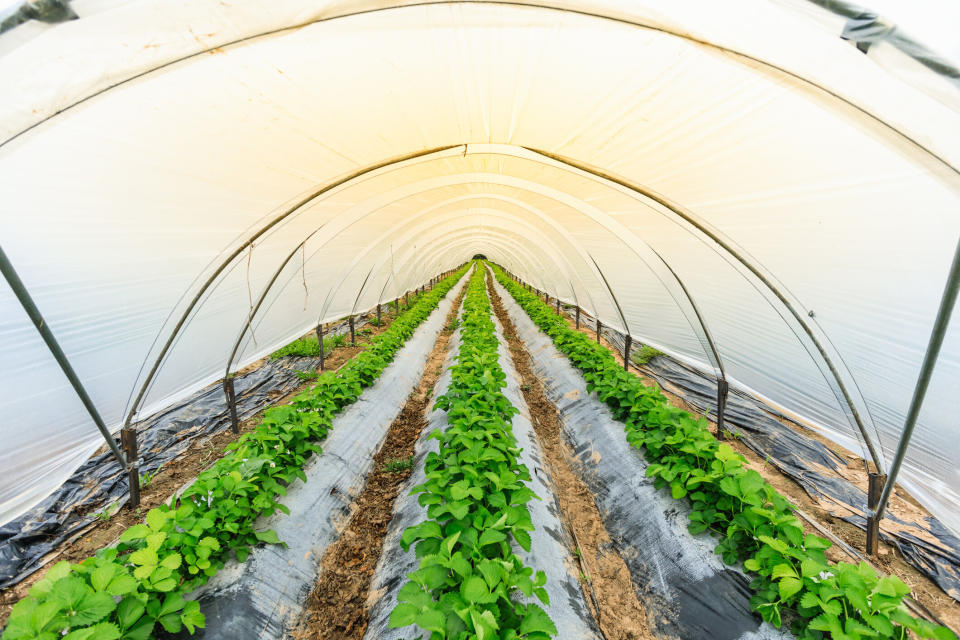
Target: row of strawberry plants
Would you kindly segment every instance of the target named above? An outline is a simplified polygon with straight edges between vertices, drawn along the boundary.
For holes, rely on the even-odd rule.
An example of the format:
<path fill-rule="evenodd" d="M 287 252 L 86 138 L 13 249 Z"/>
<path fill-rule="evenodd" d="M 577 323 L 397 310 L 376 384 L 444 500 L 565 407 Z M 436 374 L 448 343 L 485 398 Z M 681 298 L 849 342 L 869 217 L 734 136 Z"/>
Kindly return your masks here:
<path fill-rule="evenodd" d="M 274 531 L 255 531 L 256 519 L 278 512 L 290 513 L 277 499 L 286 493 L 285 487 L 296 478 L 307 480 L 302 468 L 308 457 L 322 450 L 317 443 L 327 435 L 335 415 L 358 398 L 362 391 L 374 382 L 417 327 L 464 274 L 467 266 L 440 282 L 340 370 L 323 373 L 311 388 L 295 397 L 291 404 L 266 410 L 260 425 L 227 447 L 227 453 L 177 498 L 147 512 L 145 522 L 125 529 L 117 545 L 103 549 L 77 565 L 61 561 L 30 589 L 28 596 L 15 605 L 1 640 L 117 640 L 146 640 L 158 624 L 168 632 L 178 632 L 185 627 L 191 634 L 205 623 L 198 603 L 183 598 L 221 569 L 232 553 L 242 563 L 257 542 L 280 543 Z"/>
<path fill-rule="evenodd" d="M 518 602 L 515 595 L 535 596 L 547 605 L 546 575 L 526 566 L 513 549 L 513 542 L 529 552 L 533 527 L 527 503 L 537 496 L 523 483 L 531 481 L 529 470 L 518 460 L 519 448 L 512 434 L 512 417 L 517 411 L 501 391 L 506 385 L 506 377 L 498 362 L 498 344 L 481 264 L 468 284 L 463 310 L 460 349 L 447 392 L 438 399 L 435 408 L 447 411 L 449 427 L 429 436 L 439 441 L 439 452 L 429 452 L 425 462 L 426 481 L 412 490 L 427 511 L 428 519 L 403 531 L 401 546 L 407 552 L 412 544 L 421 563 L 398 593 L 399 604 L 392 611 L 389 622 L 391 629 L 415 624 L 430 633 L 430 639 L 480 640 L 501 639 L 547 640 L 558 632 L 546 612 L 538 604 Z"/>
<path fill-rule="evenodd" d="M 815 535 L 806 535 L 792 505 L 755 471 L 747 468 L 744 459 L 727 444 L 718 442 L 708 430 L 707 422 L 671 405 L 657 387 L 648 386 L 620 366 L 609 351 L 570 327 L 566 320 L 494 265 L 496 278 L 539 327 L 584 375 L 588 388 L 607 404 L 615 418 L 624 423 L 628 443 L 643 450 L 649 463 L 646 474 L 655 478 L 655 487 L 669 489 L 674 499 L 688 499 L 692 506 L 689 529 L 693 534 L 709 531 L 720 538 L 715 551 L 730 565 L 740 562 L 753 574 L 751 608 L 779 628 L 787 612 L 794 632 L 801 640 L 879 638 L 905 638 L 908 629 L 921 637 L 945 640 L 957 637 L 949 630 L 910 616 L 903 601 L 910 589 L 897 577 L 879 575 L 869 564 L 829 563 L 824 554 L 832 543 Z"/>

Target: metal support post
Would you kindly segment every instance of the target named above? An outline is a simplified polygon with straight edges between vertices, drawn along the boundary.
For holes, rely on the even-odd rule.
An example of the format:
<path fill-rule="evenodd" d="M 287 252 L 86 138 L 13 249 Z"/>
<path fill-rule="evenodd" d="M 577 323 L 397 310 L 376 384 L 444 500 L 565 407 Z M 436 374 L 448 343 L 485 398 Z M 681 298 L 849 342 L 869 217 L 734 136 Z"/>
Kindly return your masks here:
<path fill-rule="evenodd" d="M 377 305 L 377 326 L 380 327 L 381 325 L 381 305 L 379 302 Z"/>
<path fill-rule="evenodd" d="M 580 306 L 577 306 L 575 315 L 576 329 L 579 330 L 580 326 L 580 315 L 581 311 L 579 307 Z"/>
<path fill-rule="evenodd" d="M 625 343 L 623 356 L 623 360 L 624 370 L 629 370 L 629 358 L 630 350 L 632 342 L 632 338 L 629 334 L 625 336 Z"/>
<path fill-rule="evenodd" d="M 355 330 L 354 317 L 351 315 L 349 318 L 350 337 L 351 341 L 351 346 L 355 346 Z"/>
<path fill-rule="evenodd" d="M 126 469 L 128 464 L 103 420 L 49 327 L 4 251 L 0 248 L 0 270 L 52 355 L 68 380 L 113 454 L 121 466 Z"/>
<path fill-rule="evenodd" d="M 890 466 L 877 507 L 874 511 L 879 523 L 894 488 L 897 477 L 905 457 L 938 357 L 960 289 L 960 241 L 958 241 L 939 307 L 915 388 L 907 414 L 904 426 L 893 462 Z"/>
<path fill-rule="evenodd" d="M 395 316 L 399 316 L 399 298 L 398 298 L 394 301 L 395 311 Z"/>
<path fill-rule="evenodd" d="M 599 318 L 599 316 L 596 320 L 596 342 L 599 344 L 601 340 L 601 336 L 602 324 Z"/>
<path fill-rule="evenodd" d="M 717 416 L 717 440 L 724 440 L 724 426 L 725 412 L 729 387 L 727 381 L 722 378 L 717 380 L 717 387 L 718 391 L 717 402 L 718 407 Z"/>
<path fill-rule="evenodd" d="M 239 424 L 236 405 L 236 398 L 233 375 L 224 377 L 223 384 L 231 421 L 231 425 L 233 433 L 239 433 Z"/>
<path fill-rule="evenodd" d="M 121 429 L 121 445 L 129 463 L 127 470 L 128 479 L 130 494 L 129 506 L 136 509 L 140 504 L 140 481 L 136 429 L 131 427 L 125 427 Z"/>
<path fill-rule="evenodd" d="M 556 311 L 557 315 L 560 315 L 560 302 L 559 298 L 556 298 Z"/>
<path fill-rule="evenodd" d="M 867 519 L 866 540 L 866 553 L 870 556 L 877 556 L 879 548 L 879 529 L 880 517 L 876 515 L 869 515 Z M 868 508 L 871 512 L 875 511 L 879 502 L 886 477 L 878 473 L 870 472 L 868 475 Z"/>

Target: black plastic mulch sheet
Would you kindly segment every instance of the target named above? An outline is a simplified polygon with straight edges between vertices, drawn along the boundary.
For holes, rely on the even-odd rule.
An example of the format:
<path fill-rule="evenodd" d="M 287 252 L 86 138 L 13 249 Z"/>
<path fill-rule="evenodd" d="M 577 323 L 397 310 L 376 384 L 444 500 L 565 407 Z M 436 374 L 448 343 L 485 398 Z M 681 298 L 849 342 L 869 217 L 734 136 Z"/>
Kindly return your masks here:
<path fill-rule="evenodd" d="M 44 565 L 44 557 L 75 533 L 91 524 L 107 505 L 125 502 L 129 495 L 126 475 L 110 452 L 106 451 L 86 461 L 59 489 L 21 517 L 0 527 L 0 589 L 15 585 Z M 199 440 L 205 439 L 230 427 L 230 419 L 221 383 L 216 383 L 137 424 L 141 474 L 153 473 L 185 452 Z M 297 375 L 298 371 L 312 371 L 319 367 L 319 357 L 287 357 L 268 361 L 256 369 L 235 377 L 238 417 L 242 422 L 304 383 Z M 328 333 L 343 333 L 347 330 L 344 322 Z M 358 319 L 354 327 L 360 328 L 365 322 Z"/>
<path fill-rule="evenodd" d="M 779 419 L 791 420 L 755 398 L 730 388 L 725 416 L 725 426 L 737 434 L 740 441 L 801 485 L 804 490 L 832 514 L 865 530 L 867 502 L 866 493 L 843 476 L 840 471 L 847 466 L 847 460 L 832 451 L 822 443 L 805 435 L 783 423 Z M 938 584 L 943 591 L 960 602 L 960 539 L 933 516 L 902 519 L 888 509 L 881 528 L 881 538 L 897 547 L 909 563 Z M 665 356 L 657 356 L 639 368 L 653 378 L 664 388 L 678 395 L 702 413 L 716 415 L 717 384 L 714 378 Z M 622 351 L 625 340 L 619 332 L 603 328 L 604 337 Z"/>

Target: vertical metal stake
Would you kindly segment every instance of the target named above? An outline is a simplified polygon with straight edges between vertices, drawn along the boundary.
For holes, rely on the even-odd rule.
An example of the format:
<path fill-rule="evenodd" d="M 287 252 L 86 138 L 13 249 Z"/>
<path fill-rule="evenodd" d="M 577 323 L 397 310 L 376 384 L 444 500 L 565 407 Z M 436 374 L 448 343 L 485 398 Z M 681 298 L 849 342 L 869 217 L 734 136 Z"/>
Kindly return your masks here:
<path fill-rule="evenodd" d="M 380 327 L 381 325 L 381 305 L 379 302 L 377 305 L 377 326 Z"/>
<path fill-rule="evenodd" d="M 596 342 L 599 344 L 601 340 L 601 336 L 602 324 L 599 318 L 599 316 L 596 321 Z"/>
<path fill-rule="evenodd" d="M 231 425 L 233 433 L 239 433 L 239 425 L 236 406 L 236 399 L 233 375 L 224 377 L 223 384 L 231 420 Z"/>
<path fill-rule="evenodd" d="M 138 455 L 136 429 L 129 427 L 125 427 L 121 429 L 121 444 L 128 462 L 128 477 L 130 497 L 129 504 L 131 508 L 137 508 L 140 504 L 140 484 Z"/>
<path fill-rule="evenodd" d="M 398 316 L 399 314 L 399 299 L 400 298 L 396 299 L 394 304 L 395 306 L 395 316 Z"/>
<path fill-rule="evenodd" d="M 724 430 L 725 410 L 727 402 L 728 390 L 729 389 L 727 381 L 721 377 L 717 382 L 717 387 L 718 391 L 717 402 L 718 409 L 717 414 L 717 440 L 724 440 Z"/>
<path fill-rule="evenodd" d="M 556 298 L 556 311 L 557 315 L 560 315 L 560 302 L 559 298 Z"/>
<path fill-rule="evenodd" d="M 629 369 L 629 357 L 632 340 L 631 336 L 628 334 L 625 338 L 625 344 L 623 356 L 623 363 L 625 371 Z"/>
<path fill-rule="evenodd" d="M 409 301 L 408 296 L 409 292 L 408 292 L 404 294 L 404 304 L 406 308 L 409 308 Z"/>
<path fill-rule="evenodd" d="M 580 309 L 577 305 L 575 317 L 576 319 L 576 329 L 579 330 L 580 324 L 580 314 L 581 310 Z"/>
<path fill-rule="evenodd" d="M 350 330 L 351 346 L 355 346 L 355 330 L 354 317 L 351 315 L 349 318 L 349 326 Z"/>
<path fill-rule="evenodd" d="M 875 511 L 880 499 L 886 476 L 871 471 L 868 475 L 868 510 Z M 866 554 L 872 556 L 877 556 L 879 548 L 879 528 L 880 518 L 875 515 L 867 517 L 866 542 Z"/>

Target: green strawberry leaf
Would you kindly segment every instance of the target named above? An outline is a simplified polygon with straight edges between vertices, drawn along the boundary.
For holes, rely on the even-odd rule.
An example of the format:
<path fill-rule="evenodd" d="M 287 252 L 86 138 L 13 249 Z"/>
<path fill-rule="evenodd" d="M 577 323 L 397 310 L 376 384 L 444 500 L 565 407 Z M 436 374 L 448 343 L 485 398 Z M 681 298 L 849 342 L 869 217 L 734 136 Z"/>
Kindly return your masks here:
<path fill-rule="evenodd" d="M 558 633 L 556 627 L 545 611 L 538 606 L 530 604 L 527 608 L 522 620 L 519 631 L 521 635 L 525 635 L 533 633 L 544 633 L 554 637 Z"/>
<path fill-rule="evenodd" d="M 412 624 L 415 622 L 420 611 L 420 607 L 414 605 L 409 603 L 400 603 L 394 608 L 389 617 L 388 628 L 401 628 Z"/>

